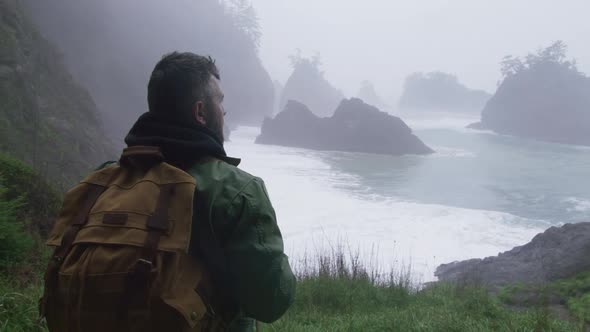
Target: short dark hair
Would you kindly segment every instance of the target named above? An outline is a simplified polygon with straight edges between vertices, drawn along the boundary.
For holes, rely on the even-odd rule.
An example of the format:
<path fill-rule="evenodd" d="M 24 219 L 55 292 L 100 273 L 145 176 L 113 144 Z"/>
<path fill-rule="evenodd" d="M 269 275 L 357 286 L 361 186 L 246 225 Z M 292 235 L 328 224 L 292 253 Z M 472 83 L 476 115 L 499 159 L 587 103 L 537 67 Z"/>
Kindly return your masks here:
<path fill-rule="evenodd" d="M 150 112 L 162 113 L 166 113 L 173 117 L 183 118 L 188 116 L 193 103 L 198 100 L 208 101 L 209 96 L 209 87 L 211 75 L 220 80 L 219 72 L 214 60 L 209 56 L 203 56 L 188 52 L 173 52 L 163 56 L 161 60 L 157 63 L 151 75 L 148 85 L 148 104 Z"/>

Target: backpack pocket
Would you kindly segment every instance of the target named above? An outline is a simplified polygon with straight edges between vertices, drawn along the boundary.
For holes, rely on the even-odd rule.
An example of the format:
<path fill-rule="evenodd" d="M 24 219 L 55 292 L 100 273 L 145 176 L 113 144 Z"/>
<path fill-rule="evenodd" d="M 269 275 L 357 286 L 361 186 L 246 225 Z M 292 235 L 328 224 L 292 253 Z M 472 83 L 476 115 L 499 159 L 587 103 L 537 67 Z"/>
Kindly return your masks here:
<path fill-rule="evenodd" d="M 163 297 L 162 299 L 164 303 L 173 308 L 183 317 L 189 327 L 193 328 L 202 321 L 207 313 L 207 308 L 201 298 L 194 289 L 186 288 L 188 289 L 180 289 L 179 287 L 177 296 L 169 297 Z"/>

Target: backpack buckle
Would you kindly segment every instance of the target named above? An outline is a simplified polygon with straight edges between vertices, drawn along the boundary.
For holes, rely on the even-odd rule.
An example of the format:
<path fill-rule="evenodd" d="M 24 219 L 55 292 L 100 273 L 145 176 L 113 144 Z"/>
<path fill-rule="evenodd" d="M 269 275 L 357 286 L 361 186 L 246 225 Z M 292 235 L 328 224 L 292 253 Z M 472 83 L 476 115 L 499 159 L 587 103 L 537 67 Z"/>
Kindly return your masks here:
<path fill-rule="evenodd" d="M 138 259 L 137 263 L 140 264 L 144 265 L 151 270 L 152 266 L 153 268 L 153 263 L 150 261 L 146 259 L 141 258 L 139 259 Z"/>

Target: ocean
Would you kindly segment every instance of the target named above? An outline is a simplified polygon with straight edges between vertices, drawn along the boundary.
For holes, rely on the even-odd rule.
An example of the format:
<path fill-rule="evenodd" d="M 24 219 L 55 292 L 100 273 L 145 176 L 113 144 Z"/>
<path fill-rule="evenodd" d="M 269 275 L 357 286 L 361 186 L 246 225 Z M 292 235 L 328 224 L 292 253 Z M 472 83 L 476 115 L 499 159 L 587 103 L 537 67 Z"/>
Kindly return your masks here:
<path fill-rule="evenodd" d="M 238 127 L 225 147 L 229 155 L 242 158 L 240 168 L 264 179 L 285 241 L 285 250 L 295 265 L 307 256 L 340 246 L 352 253 L 357 253 L 371 265 L 382 270 L 410 271 L 413 279 L 420 282 L 435 280 L 434 271 L 439 264 L 460 260 L 491 256 L 528 242 L 537 234 L 551 227 L 573 222 L 590 221 L 590 148 L 549 143 L 465 129 L 466 124 L 477 121 L 474 116 L 439 115 L 402 118 L 425 143 L 435 150 L 435 154 L 424 156 L 392 156 L 330 151 L 316 151 L 298 148 L 254 144 L 260 129 L 255 127 Z"/>

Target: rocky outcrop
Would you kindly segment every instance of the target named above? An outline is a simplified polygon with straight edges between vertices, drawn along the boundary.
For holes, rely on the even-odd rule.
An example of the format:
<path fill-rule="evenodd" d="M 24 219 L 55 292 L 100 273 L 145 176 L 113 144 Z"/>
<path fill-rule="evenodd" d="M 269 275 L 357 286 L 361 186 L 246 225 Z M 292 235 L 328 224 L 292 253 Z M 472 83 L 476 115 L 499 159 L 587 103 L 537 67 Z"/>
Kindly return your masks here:
<path fill-rule="evenodd" d="M 280 107 L 281 99 L 280 99 L 282 95 L 284 87 L 279 81 L 275 80 L 274 79 L 273 83 L 275 99 L 273 107 L 273 112 L 272 116 L 273 116 L 279 113 L 281 109 Z"/>
<path fill-rule="evenodd" d="M 481 122 L 470 126 L 471 128 L 491 130 L 498 133 L 552 142 L 581 145 L 590 145 L 590 78 L 578 71 L 574 61 L 564 61 L 565 45 L 558 42 L 536 54 L 527 55 L 525 62 L 517 58 L 507 58 L 503 63 L 505 77 L 494 96 L 489 100 L 482 112 Z"/>
<path fill-rule="evenodd" d="M 341 91 L 337 90 L 324 76 L 322 71 L 319 68 L 319 58 L 315 58 L 309 59 L 301 57 L 296 57 L 292 60 L 294 69 L 292 73 L 286 82 L 282 91 L 280 107 L 282 109 L 286 106 L 289 100 L 293 100 L 305 104 L 315 114 L 319 116 L 330 116 L 335 109 L 344 97 Z"/>
<path fill-rule="evenodd" d="M 423 143 L 401 119 L 380 111 L 376 107 L 366 104 L 360 99 L 352 98 L 341 102 L 332 117 L 326 118 L 317 117 L 304 105 L 295 101 L 289 101 L 284 110 L 273 119 L 265 119 L 259 136 L 255 143 L 264 144 L 270 144 L 305 148 L 319 150 L 332 150 L 395 155 L 412 154 L 426 154 L 434 152 Z"/>
<path fill-rule="evenodd" d="M 425 111 L 471 112 L 480 112 L 491 95 L 484 91 L 470 89 L 460 83 L 456 76 L 441 72 L 431 72 L 429 73 L 416 73 L 412 74 L 406 78 L 402 95 L 399 102 L 399 106 L 402 110 Z"/>
<path fill-rule="evenodd" d="M 365 81 L 361 82 L 361 85 L 357 94 L 357 97 L 367 103 L 376 107 L 380 109 L 388 109 L 389 107 L 377 93 L 373 84 L 369 81 L 365 80 Z"/>
<path fill-rule="evenodd" d="M 538 284 L 551 282 L 559 279 L 568 278 L 585 271 L 590 271 L 590 221 L 585 223 L 567 224 L 561 227 L 552 227 L 533 238 L 531 242 L 495 256 L 482 259 L 474 259 L 441 265 L 436 269 L 435 274 L 440 281 L 461 282 L 471 282 L 480 283 L 494 288 L 515 283 Z"/>

